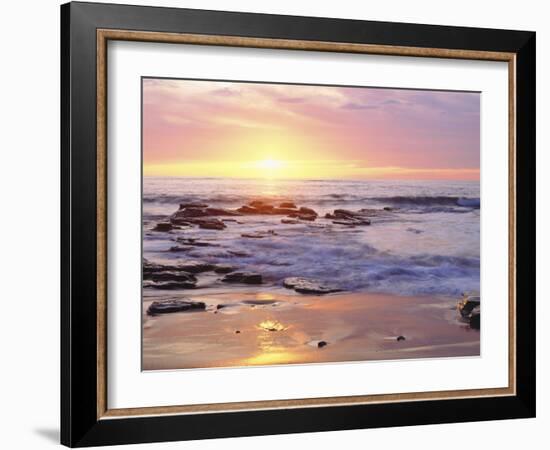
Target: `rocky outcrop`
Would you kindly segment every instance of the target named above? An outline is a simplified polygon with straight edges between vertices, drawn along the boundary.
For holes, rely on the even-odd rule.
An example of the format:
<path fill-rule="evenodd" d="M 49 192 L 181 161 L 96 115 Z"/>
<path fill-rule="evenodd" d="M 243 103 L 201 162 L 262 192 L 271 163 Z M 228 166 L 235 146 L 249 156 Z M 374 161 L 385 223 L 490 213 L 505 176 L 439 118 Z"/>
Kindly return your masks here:
<path fill-rule="evenodd" d="M 279 208 L 286 208 L 295 209 L 298 207 L 292 202 L 283 202 L 279 204 Z"/>
<path fill-rule="evenodd" d="M 460 314 L 463 318 L 469 318 L 470 315 L 475 307 L 480 306 L 480 299 L 479 295 L 477 295 L 473 294 L 464 294 L 462 299 L 457 303 L 457 309 Z"/>
<path fill-rule="evenodd" d="M 262 284 L 263 280 L 261 275 L 256 273 L 250 272 L 234 272 L 228 274 L 221 280 L 222 282 L 231 283 L 254 284 L 252 285 Z"/>
<path fill-rule="evenodd" d="M 222 230 L 226 228 L 227 226 L 224 222 L 218 219 L 212 218 L 210 219 L 206 219 L 194 222 L 198 224 L 199 228 L 203 229 L 216 230 Z"/>
<path fill-rule="evenodd" d="M 457 309 L 463 321 L 468 323 L 472 329 L 480 329 L 480 295 L 476 292 L 471 293 L 467 293 L 463 294 L 463 298 L 459 301 L 457 305 Z"/>
<path fill-rule="evenodd" d="M 211 271 L 215 268 L 215 265 L 209 263 L 198 261 L 188 261 L 181 263 L 177 266 L 179 270 L 194 274 Z"/>
<path fill-rule="evenodd" d="M 219 230 L 226 227 L 224 223 L 216 217 L 225 216 L 241 216 L 239 212 L 230 210 L 223 208 L 208 207 L 208 205 L 202 204 L 181 204 L 179 210 L 170 216 L 170 223 L 174 225 L 197 225 L 202 228 Z"/>
<path fill-rule="evenodd" d="M 172 313 L 177 312 L 194 310 L 195 311 L 206 310 L 206 305 L 202 302 L 197 302 L 186 299 L 169 299 L 167 300 L 163 300 L 155 301 L 149 306 L 147 310 L 147 314 L 152 316 L 160 314 Z"/>
<path fill-rule="evenodd" d="M 301 277 L 288 277 L 283 282 L 283 286 L 289 289 L 293 289 L 297 292 L 307 294 L 325 294 L 337 292 L 341 291 L 341 290 L 332 286 L 326 285 L 314 280 Z"/>
<path fill-rule="evenodd" d="M 209 207 L 209 208 L 204 209 L 204 212 L 209 216 L 240 216 L 241 214 L 236 211 L 228 210 L 230 209 Z"/>
<path fill-rule="evenodd" d="M 163 290 L 167 290 L 190 289 L 196 289 L 196 283 L 187 281 L 170 281 L 154 282 L 150 280 L 146 280 L 143 284 L 143 288 L 153 288 Z"/>
<path fill-rule="evenodd" d="M 164 232 L 171 231 L 173 228 L 172 223 L 168 222 L 163 222 L 156 224 L 156 226 L 151 230 L 154 231 Z"/>
<path fill-rule="evenodd" d="M 227 274 L 235 271 L 236 270 L 233 266 L 220 264 L 214 268 L 214 272 L 220 274 Z"/>
<path fill-rule="evenodd" d="M 241 237 L 248 238 L 254 238 L 258 239 L 267 237 L 271 236 L 275 236 L 278 234 L 273 230 L 269 230 L 265 231 L 257 231 L 249 233 L 245 233 L 241 234 Z"/>
<path fill-rule="evenodd" d="M 198 247 L 218 247 L 221 245 L 219 244 L 204 241 L 200 241 L 194 238 L 181 238 L 181 237 L 176 239 L 176 241 L 180 244 L 185 246 Z"/>
<path fill-rule="evenodd" d="M 480 328 L 480 306 L 476 306 L 472 311 L 470 314 L 469 319 L 469 324 L 471 328 L 479 330 Z"/>
<path fill-rule="evenodd" d="M 241 234 L 241 237 L 245 238 L 258 239 L 265 238 L 267 235 L 263 233 L 255 232 L 253 233 L 245 233 Z"/>
<path fill-rule="evenodd" d="M 297 209 L 297 206 L 292 202 L 285 202 L 281 203 L 277 206 L 258 200 L 250 202 L 248 205 L 244 205 L 236 210 L 242 215 L 287 215 L 293 218 L 300 218 L 301 215 L 304 220 L 315 220 L 317 213 L 312 209 L 304 207 Z"/>
<path fill-rule="evenodd" d="M 194 275 L 188 272 L 180 271 L 157 271 L 159 272 L 144 273 L 143 278 L 145 280 L 150 280 L 154 282 L 175 281 L 181 282 L 196 283 L 197 279 Z"/>
<path fill-rule="evenodd" d="M 237 209 L 237 213 L 238 212 L 242 214 L 261 214 L 261 212 L 257 209 L 253 207 L 245 205 Z"/>
<path fill-rule="evenodd" d="M 191 250 L 191 247 L 173 246 L 169 248 L 170 253 L 171 252 L 187 252 Z"/>
<path fill-rule="evenodd" d="M 193 262 L 174 265 L 166 265 L 154 264 L 144 260 L 143 267 L 143 288 L 153 288 L 163 290 L 190 289 L 196 288 L 197 279 L 191 272 L 197 273 L 208 270 L 212 270 L 213 266 L 200 263 Z"/>
<path fill-rule="evenodd" d="M 216 267 L 212 264 L 199 261 L 190 260 L 190 261 L 181 262 L 174 264 L 161 264 L 153 263 L 145 259 L 144 259 L 142 268 L 144 279 L 148 279 L 153 273 L 170 271 L 173 272 L 185 272 L 191 274 L 212 271 Z"/>
<path fill-rule="evenodd" d="M 324 218 L 330 219 L 336 224 L 352 226 L 370 225 L 371 223 L 369 218 L 365 217 L 365 213 L 361 212 L 355 212 L 343 209 L 335 209 L 331 215 L 331 213 L 327 213 Z"/>
<path fill-rule="evenodd" d="M 206 208 L 210 206 L 208 204 L 200 203 L 196 202 L 196 203 L 189 202 L 191 203 L 180 203 L 179 208 L 181 210 L 188 208 Z"/>

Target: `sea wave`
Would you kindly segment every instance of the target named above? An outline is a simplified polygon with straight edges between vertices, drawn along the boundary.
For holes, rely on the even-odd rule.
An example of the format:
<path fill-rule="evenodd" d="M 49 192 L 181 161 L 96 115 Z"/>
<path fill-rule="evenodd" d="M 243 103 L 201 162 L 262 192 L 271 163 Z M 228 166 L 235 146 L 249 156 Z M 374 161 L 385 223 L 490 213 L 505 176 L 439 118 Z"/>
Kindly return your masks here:
<path fill-rule="evenodd" d="M 480 198 L 473 198 L 453 196 L 389 196 L 387 197 L 370 197 L 369 199 L 376 202 L 389 204 L 399 206 L 414 206 L 423 207 L 446 206 L 456 206 L 472 208 L 480 208 Z"/>
<path fill-rule="evenodd" d="M 261 200 L 274 203 L 285 201 L 292 201 L 310 206 L 321 205 L 337 205 L 354 204 L 367 206 L 373 203 L 382 204 L 402 208 L 431 209 L 430 212 L 463 212 L 464 208 L 471 209 L 480 209 L 480 198 L 474 197 L 442 196 L 390 196 L 372 197 L 354 194 L 326 194 L 317 196 L 297 194 L 293 196 L 265 196 L 250 194 L 215 194 L 207 196 L 162 194 L 161 195 L 147 194 L 143 196 L 143 203 L 175 204 L 197 202 L 220 205 L 225 204 L 242 205 L 254 200 Z"/>

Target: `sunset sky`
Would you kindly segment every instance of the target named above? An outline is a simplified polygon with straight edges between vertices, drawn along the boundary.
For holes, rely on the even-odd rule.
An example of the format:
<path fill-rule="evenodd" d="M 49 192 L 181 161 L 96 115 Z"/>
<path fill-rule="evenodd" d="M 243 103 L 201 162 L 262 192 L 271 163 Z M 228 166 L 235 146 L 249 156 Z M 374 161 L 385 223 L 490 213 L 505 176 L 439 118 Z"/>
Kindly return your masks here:
<path fill-rule="evenodd" d="M 143 79 L 143 152 L 144 176 L 160 176 L 327 179 L 479 179 L 480 121 L 480 94 L 474 93 L 362 88 L 153 79 Z"/>

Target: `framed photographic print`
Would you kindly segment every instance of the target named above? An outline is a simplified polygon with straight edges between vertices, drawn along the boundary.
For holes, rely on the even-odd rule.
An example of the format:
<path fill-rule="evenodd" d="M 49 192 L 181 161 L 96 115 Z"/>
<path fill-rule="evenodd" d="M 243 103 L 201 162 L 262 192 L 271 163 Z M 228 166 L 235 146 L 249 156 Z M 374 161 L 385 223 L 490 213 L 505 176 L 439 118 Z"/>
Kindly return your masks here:
<path fill-rule="evenodd" d="M 84 446 L 531 417 L 535 414 L 535 35 L 531 32 L 70 2 L 61 8 L 62 36 L 62 281 L 62 444 Z"/>

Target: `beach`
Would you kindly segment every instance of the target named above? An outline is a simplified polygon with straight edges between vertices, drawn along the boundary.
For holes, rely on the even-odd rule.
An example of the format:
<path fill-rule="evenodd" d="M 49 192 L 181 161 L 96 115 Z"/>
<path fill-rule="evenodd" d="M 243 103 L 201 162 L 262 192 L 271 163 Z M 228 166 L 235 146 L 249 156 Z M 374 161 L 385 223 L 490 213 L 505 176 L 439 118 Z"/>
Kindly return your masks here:
<path fill-rule="evenodd" d="M 288 294 L 274 290 L 263 292 L 243 292 L 196 295 L 191 298 L 207 303 L 206 311 L 176 313 L 150 317 L 145 313 L 152 300 L 144 299 L 144 311 L 143 370 L 220 367 L 236 367 L 281 364 L 387 360 L 439 357 L 476 356 L 480 352 L 479 332 L 457 319 L 455 301 L 424 297 L 409 297 L 384 294 L 331 294 L 323 296 L 308 296 Z M 325 346 L 319 348 L 319 342 L 327 342 Z M 405 340 L 396 340 L 401 335 Z"/>
<path fill-rule="evenodd" d="M 143 178 L 143 278 L 142 319 L 143 325 L 142 370 L 155 370 L 410 359 L 419 358 L 476 356 L 480 354 L 480 331 L 456 309 L 465 292 L 479 291 L 479 182 L 436 182 L 305 180 L 253 180 L 160 178 Z"/>

